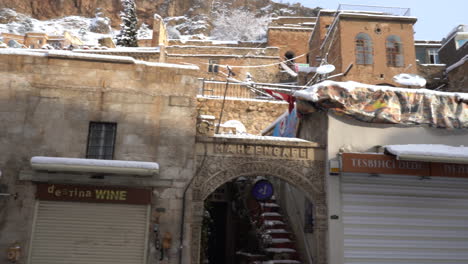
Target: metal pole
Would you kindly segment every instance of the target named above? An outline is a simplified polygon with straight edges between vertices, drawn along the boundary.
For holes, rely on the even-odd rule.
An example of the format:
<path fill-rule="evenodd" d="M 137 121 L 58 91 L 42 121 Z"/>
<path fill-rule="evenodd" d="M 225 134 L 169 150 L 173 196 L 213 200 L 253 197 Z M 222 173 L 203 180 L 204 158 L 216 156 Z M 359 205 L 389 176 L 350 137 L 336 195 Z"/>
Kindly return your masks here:
<path fill-rule="evenodd" d="M 232 71 L 230 67 L 228 66 L 227 65 L 228 73 L 228 74 L 226 78 L 226 84 L 223 99 L 222 104 L 218 126 L 216 128 L 216 134 L 219 134 L 219 130 L 223 114 L 223 113 L 227 91 L 229 84 L 229 78 L 231 77 Z"/>

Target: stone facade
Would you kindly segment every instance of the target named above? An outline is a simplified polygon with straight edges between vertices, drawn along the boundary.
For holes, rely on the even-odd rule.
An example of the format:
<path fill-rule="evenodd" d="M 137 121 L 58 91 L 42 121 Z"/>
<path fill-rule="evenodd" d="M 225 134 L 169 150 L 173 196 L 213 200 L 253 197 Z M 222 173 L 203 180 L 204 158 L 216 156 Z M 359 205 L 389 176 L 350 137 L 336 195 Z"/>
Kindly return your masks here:
<path fill-rule="evenodd" d="M 36 182 L 83 184 L 148 188 L 153 192 L 151 225 L 158 223 L 162 232 L 168 232 L 178 238 L 179 226 L 174 224 L 180 218 L 183 187 L 193 174 L 195 142 L 196 103 L 195 99 L 196 67 L 167 65 L 149 66 L 119 59 L 114 60 L 97 56 L 81 58 L 75 54 L 73 58 L 46 56 L 39 53 L 25 53 L 18 55 L 0 55 L 0 149 L 1 191 L 12 196 L 0 196 L 0 251 L 4 252 L 15 241 L 19 243 L 22 253 L 19 263 L 26 263 L 34 211 Z M 157 162 L 160 166 L 160 174 L 151 177 L 125 176 L 109 176 L 102 179 L 91 178 L 85 174 L 45 173 L 32 170 L 29 161 L 32 156 L 46 156 L 84 158 L 86 154 L 88 131 L 90 121 L 117 123 L 114 159 Z M 149 260 L 152 264 L 158 257 L 154 249 L 154 238 L 150 233 L 149 244 Z M 170 249 L 171 263 L 175 263 L 178 245 L 174 238 Z M 155 207 L 162 209 L 156 212 Z"/>
<path fill-rule="evenodd" d="M 243 123 L 247 130 L 247 133 L 251 134 L 260 135 L 262 130 L 264 129 L 273 122 L 288 109 L 288 104 L 280 101 L 277 102 L 273 101 L 247 100 L 238 99 L 240 100 L 227 99 L 225 103 L 222 121 L 223 123 L 229 120 L 237 120 Z M 215 116 L 217 125 L 220 114 L 223 99 L 213 99 L 198 97 L 197 100 L 197 109 L 200 114 Z"/>
<path fill-rule="evenodd" d="M 26 264 L 34 222 L 37 183 L 41 183 L 144 188 L 152 192 L 149 229 L 157 224 L 161 234 L 168 234 L 175 239 L 170 240 L 167 258 L 159 263 L 176 264 L 181 256 L 182 263 L 198 263 L 199 243 L 203 200 L 220 185 L 237 177 L 244 176 L 271 175 L 290 182 L 316 202 L 317 221 L 315 234 L 317 241 L 326 241 L 328 229 L 326 221 L 327 209 L 325 196 L 324 165 L 324 150 L 315 143 L 298 140 L 275 140 L 254 137 L 250 139 L 213 137 L 196 137 L 196 112 L 205 106 L 207 111 L 215 112 L 221 100 L 196 100 L 198 67 L 138 62 L 126 57 L 92 56 L 73 53 L 47 54 L 24 51 L 0 54 L 0 101 L 0 149 L 3 153 L 0 157 L 0 191 L 11 196 L 0 196 L 0 250 L 5 250 L 16 242 L 22 249 L 20 262 Z M 148 176 L 107 174 L 101 177 L 94 177 L 90 172 L 44 171 L 31 168 L 30 158 L 34 156 L 85 158 L 87 154 L 88 129 L 91 121 L 117 123 L 113 160 L 158 162 L 159 174 Z M 258 131 L 268 124 L 288 107 L 284 103 L 249 101 L 227 102 L 227 108 L 233 115 L 226 114 L 226 119 L 238 119 Z M 149 232 L 147 246 L 147 263 L 154 263 L 160 256 L 155 244 L 155 233 Z M 323 242 L 316 248 L 318 263 L 327 263 L 327 245 Z M 259 112 L 261 117 L 251 120 L 240 118 L 242 112 Z"/>
<path fill-rule="evenodd" d="M 400 73 L 417 73 L 413 33 L 413 25 L 416 21 L 415 17 L 378 16 L 380 15 L 370 16 L 366 14 L 354 13 L 344 13 L 337 15 L 340 17 L 335 19 L 334 12 L 325 11 L 319 13 L 318 21 L 309 43 L 310 66 L 316 66 L 320 65 L 320 60 L 325 58 L 328 63 L 335 65 L 336 69 L 332 74 L 337 74 L 345 72 L 352 63 L 353 65 L 351 69 L 346 76 L 339 76 L 333 79 L 337 81 L 348 81 L 348 80 L 371 84 L 388 84 L 396 86 L 401 86 L 394 82 L 392 77 Z M 372 41 L 372 45 L 373 63 L 367 65 L 357 64 L 356 59 L 356 43 L 355 39 L 358 33 L 365 33 L 369 35 Z M 388 65 L 386 53 L 386 39 L 391 35 L 397 36 L 401 39 L 401 43 L 403 58 L 403 65 L 398 67 Z"/>
<path fill-rule="evenodd" d="M 192 263 L 199 264 L 199 249 L 201 233 L 202 211 L 204 199 L 221 185 L 238 177 L 270 176 L 281 179 L 291 184 L 303 192 L 310 200 L 314 201 L 315 220 L 314 233 L 314 238 L 317 242 L 312 250 L 316 253 L 316 264 L 326 264 L 328 251 L 326 244 L 326 238 L 328 234 L 328 226 L 327 222 L 328 214 L 326 199 L 326 184 L 324 180 L 325 165 L 323 161 L 325 158 L 324 154 L 325 149 L 320 147 L 315 143 L 303 141 L 283 141 L 264 138 L 250 138 L 197 137 L 197 155 L 198 169 L 191 186 L 192 194 L 191 241 Z"/>
<path fill-rule="evenodd" d="M 460 66 L 456 67 L 455 67 L 449 71 L 447 75 L 448 75 L 449 84 L 446 90 L 452 92 L 468 92 L 468 58 L 461 62 L 463 62 Z"/>
<path fill-rule="evenodd" d="M 305 54 L 306 55 L 294 60 L 295 63 L 308 63 L 308 42 L 315 25 L 316 17 L 281 17 L 273 19 L 268 28 L 268 46 L 278 47 L 281 58 L 285 59 L 288 52 L 288 56 L 296 57 Z"/>
<path fill-rule="evenodd" d="M 252 76 L 254 81 L 259 82 L 279 82 L 279 67 L 277 64 L 279 60 L 278 48 L 273 47 L 263 48 L 237 47 L 213 46 L 193 46 L 189 45 L 183 46 L 175 45 L 166 47 L 167 56 L 166 61 L 170 63 L 192 64 L 196 65 L 200 68 L 199 77 L 214 80 L 225 80 L 227 72 L 226 65 L 233 66 L 233 72 L 237 75 L 233 78 L 244 81 L 248 71 Z M 271 65 L 267 67 L 253 67 L 257 65 Z M 211 65 L 217 65 L 217 70 L 214 69 Z M 236 66 L 249 66 L 243 67 L 236 68 Z"/>
<path fill-rule="evenodd" d="M 20 35 L 9 33 L 2 33 L 3 42 L 8 44 L 9 40 L 14 40 L 21 44 L 25 45 L 26 48 L 36 49 L 40 49 L 44 45 L 48 44 L 57 49 L 61 49 L 66 47 L 70 45 L 78 46 L 83 44 L 81 40 L 77 37 L 73 35 L 66 31 L 61 35 L 49 35 L 42 33 L 29 32 L 24 35 Z"/>

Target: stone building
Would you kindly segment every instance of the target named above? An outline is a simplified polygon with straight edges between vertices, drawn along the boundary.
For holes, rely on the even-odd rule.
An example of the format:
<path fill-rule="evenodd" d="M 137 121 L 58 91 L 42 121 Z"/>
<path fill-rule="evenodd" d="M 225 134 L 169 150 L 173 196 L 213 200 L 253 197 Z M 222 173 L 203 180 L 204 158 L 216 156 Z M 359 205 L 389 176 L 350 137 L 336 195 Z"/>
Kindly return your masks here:
<path fill-rule="evenodd" d="M 443 88 L 449 91 L 467 91 L 466 88 L 468 85 L 467 71 L 468 45 L 468 25 L 459 25 L 452 30 L 442 41 L 442 45 L 439 49 L 439 53 L 441 62 L 446 64 L 447 68 L 445 73 L 448 80 L 448 86 Z"/>
<path fill-rule="evenodd" d="M 63 35 L 47 35 L 46 33 L 36 32 L 29 32 L 24 35 L 20 35 L 9 33 L 2 33 L 3 42 L 8 44 L 12 39 L 23 45 L 27 48 L 34 49 L 39 49 L 48 44 L 49 45 L 56 49 L 62 49 L 71 45 L 76 46 L 84 45 L 78 37 L 74 36 L 68 32 L 64 31 Z"/>
<path fill-rule="evenodd" d="M 178 251 L 179 221 L 181 213 L 181 199 L 184 185 L 193 175 L 194 166 L 196 106 L 197 67 L 180 65 L 147 63 L 128 57 L 76 54 L 62 51 L 34 52 L 26 50 L 4 49 L 0 53 L 0 151 L 0 193 L 0 251 L 13 253 L 19 248 L 18 263 L 53 263 L 56 259 L 68 263 L 95 263 L 99 260 L 133 263 L 154 263 L 164 253 L 166 263 L 176 263 Z M 0 263 L 7 263 L 6 252 L 0 256 Z M 165 242 L 164 250 L 154 243 Z"/>
<path fill-rule="evenodd" d="M 393 76 L 402 73 L 417 73 L 417 69 L 413 33 L 413 26 L 417 19 L 409 15 L 409 9 L 400 8 L 388 9 L 377 7 L 368 7 L 361 11 L 354 11 L 354 5 L 340 5 L 339 10 L 321 10 L 318 15 L 317 22 L 309 42 L 309 62 L 311 66 L 319 66 L 325 62 L 334 65 L 336 69 L 331 75 L 339 74 L 333 80 L 342 81 L 352 80 L 372 84 L 398 85 L 393 80 Z"/>
<path fill-rule="evenodd" d="M 438 50 L 441 46 L 441 41 L 416 40 L 415 43 L 416 57 L 417 61 L 418 73 L 420 75 L 427 80 L 426 88 L 431 89 L 435 89 L 439 88 L 443 85 L 444 81 L 444 73 L 447 65 L 441 63 L 439 57 Z"/>
<path fill-rule="evenodd" d="M 302 56 L 291 61 L 291 63 L 298 63 L 303 64 L 308 63 L 308 41 L 314 28 L 316 20 L 316 17 L 278 17 L 272 19 L 272 20 L 268 27 L 267 41 L 267 45 L 271 47 L 278 47 L 280 56 L 281 56 L 282 60 L 289 60 L 298 56 Z"/>

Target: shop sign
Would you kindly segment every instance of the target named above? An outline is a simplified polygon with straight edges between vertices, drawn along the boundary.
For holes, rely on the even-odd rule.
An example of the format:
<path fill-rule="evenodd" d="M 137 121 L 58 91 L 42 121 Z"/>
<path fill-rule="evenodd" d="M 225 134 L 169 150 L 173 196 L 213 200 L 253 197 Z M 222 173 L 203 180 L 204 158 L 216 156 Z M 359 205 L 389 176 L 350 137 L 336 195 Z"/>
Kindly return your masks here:
<path fill-rule="evenodd" d="M 458 164 L 444 163 L 426 162 L 402 160 L 397 160 L 395 156 L 379 154 L 342 153 L 342 172 L 366 173 L 385 174 L 398 174 L 405 175 L 428 176 L 453 177 L 468 178 L 468 164 Z"/>
<path fill-rule="evenodd" d="M 453 177 L 468 178 L 468 164 L 459 164 L 439 163 L 431 163 L 431 175 L 434 176 L 442 176 Z"/>
<path fill-rule="evenodd" d="M 79 185 L 46 184 L 40 183 L 37 186 L 36 198 L 40 200 L 63 201 L 88 202 L 105 203 L 143 204 L 149 204 L 151 201 L 151 191 L 146 189 L 140 189 L 120 187 L 97 186 Z"/>
<path fill-rule="evenodd" d="M 401 174 L 412 175 L 427 176 L 430 172 L 430 164 L 426 162 L 396 160 L 395 157 L 387 155 L 371 154 L 347 153 L 342 153 L 342 171 L 345 172 L 368 173 L 387 174 Z"/>

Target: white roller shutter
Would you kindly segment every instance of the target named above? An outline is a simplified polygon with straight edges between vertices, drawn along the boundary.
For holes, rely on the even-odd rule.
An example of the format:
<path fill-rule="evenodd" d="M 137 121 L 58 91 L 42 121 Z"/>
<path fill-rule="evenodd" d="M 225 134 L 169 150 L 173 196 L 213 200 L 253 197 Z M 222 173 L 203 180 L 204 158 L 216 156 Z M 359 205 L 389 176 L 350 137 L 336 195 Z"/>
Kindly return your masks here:
<path fill-rule="evenodd" d="M 145 250 L 149 212 L 149 205 L 114 204 L 106 203 L 91 203 L 47 201 L 38 201 L 38 205 L 33 232 L 29 264 L 99 264 L 109 263 L 144 264 L 146 257 Z"/>
<path fill-rule="evenodd" d="M 344 174 L 341 179 L 344 233 L 344 252 L 345 264 L 468 264 L 468 179 L 433 177 L 426 179 L 414 176 L 389 175 L 375 176 L 360 174 Z"/>

